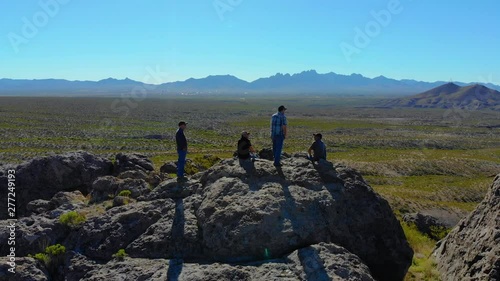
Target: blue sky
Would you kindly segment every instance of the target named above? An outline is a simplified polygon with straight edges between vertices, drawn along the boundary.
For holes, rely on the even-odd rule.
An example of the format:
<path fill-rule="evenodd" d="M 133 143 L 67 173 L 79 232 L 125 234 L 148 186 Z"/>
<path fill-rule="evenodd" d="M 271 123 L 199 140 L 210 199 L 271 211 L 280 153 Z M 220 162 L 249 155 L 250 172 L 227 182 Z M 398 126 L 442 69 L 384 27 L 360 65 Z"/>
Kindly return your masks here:
<path fill-rule="evenodd" d="M 339 0 L 299 1 L 231 0 L 150 0 L 140 1 L 118 0 L 1 0 L 0 5 L 0 78 L 60 78 L 72 80 L 98 80 L 110 77 L 143 80 L 152 69 L 161 73 L 150 83 L 184 80 L 190 77 L 200 78 L 212 74 L 231 74 L 248 81 L 278 73 L 293 73 L 314 69 L 321 73 L 332 72 L 344 74 L 359 73 L 369 77 L 382 75 L 398 79 L 407 78 L 428 81 L 442 80 L 492 82 L 500 85 L 500 16 L 500 1 L 490 0 L 475 1 L 469 0 Z"/>

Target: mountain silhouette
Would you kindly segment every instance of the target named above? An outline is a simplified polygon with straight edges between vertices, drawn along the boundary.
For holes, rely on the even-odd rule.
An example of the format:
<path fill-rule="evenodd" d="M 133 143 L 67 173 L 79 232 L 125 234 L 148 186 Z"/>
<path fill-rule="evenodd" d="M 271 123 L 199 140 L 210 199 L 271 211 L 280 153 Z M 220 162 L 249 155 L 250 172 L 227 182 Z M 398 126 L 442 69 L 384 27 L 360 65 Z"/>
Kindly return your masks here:
<path fill-rule="evenodd" d="M 448 83 L 413 96 L 391 100 L 385 104 L 391 106 L 435 108 L 451 108 L 474 109 L 487 109 L 500 110 L 500 92 L 478 84 L 470 85 L 462 87 L 453 83 Z"/>
<path fill-rule="evenodd" d="M 374 94 L 406 96 L 433 90 L 445 83 L 441 81 L 433 82 L 426 82 L 407 79 L 398 80 L 380 76 L 373 78 L 369 78 L 359 74 L 344 75 L 332 72 L 321 74 L 312 69 L 301 73 L 291 74 L 278 73 L 269 77 L 260 78 L 250 82 L 243 80 L 231 75 L 213 75 L 203 78 L 190 78 L 184 81 L 170 82 L 158 85 L 147 84 L 129 79 L 121 79 L 109 78 L 98 81 L 70 81 L 62 79 L 0 79 L 0 95 L 84 95 L 88 96 L 111 95 L 118 95 L 136 90 L 136 87 L 143 87 L 152 95 L 159 94 L 163 95 L 188 93 L 189 94 L 268 94 L 272 93 L 287 94 L 354 94 L 369 95 Z M 460 82 L 456 82 L 456 87 L 474 85 Z M 500 90 L 500 86 L 489 83 L 488 87 Z"/>

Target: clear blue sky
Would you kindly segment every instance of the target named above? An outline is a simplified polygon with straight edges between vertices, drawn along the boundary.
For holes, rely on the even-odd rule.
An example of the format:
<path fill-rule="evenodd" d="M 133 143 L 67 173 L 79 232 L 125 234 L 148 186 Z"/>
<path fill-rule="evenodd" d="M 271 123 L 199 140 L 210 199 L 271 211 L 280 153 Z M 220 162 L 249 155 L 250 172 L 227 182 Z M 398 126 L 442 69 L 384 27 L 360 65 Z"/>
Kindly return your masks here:
<path fill-rule="evenodd" d="M 332 72 L 344 74 L 359 73 L 369 77 L 382 75 L 396 79 L 407 78 L 427 81 L 450 80 L 468 82 L 484 80 L 500 84 L 500 1 L 496 0 L 359 0 L 279 1 L 251 0 L 136 0 L 1 0 L 0 5 L 0 78 L 60 78 L 72 80 L 97 80 L 110 77 L 143 80 L 148 74 L 147 67 L 170 73 L 152 81 L 156 83 L 204 77 L 211 74 L 231 74 L 248 81 L 278 73 L 293 73 L 314 69 L 321 73 Z M 388 6 L 400 2 L 391 12 L 391 20 L 373 25 L 374 17 L 372 11 L 388 10 Z M 370 43 L 355 44 L 356 27 L 364 31 L 371 21 Z M 357 48 L 348 61 L 341 47 L 343 42 Z M 52 3 L 47 13 L 40 3 Z M 32 25 L 36 28 L 35 32 L 25 26 Z"/>

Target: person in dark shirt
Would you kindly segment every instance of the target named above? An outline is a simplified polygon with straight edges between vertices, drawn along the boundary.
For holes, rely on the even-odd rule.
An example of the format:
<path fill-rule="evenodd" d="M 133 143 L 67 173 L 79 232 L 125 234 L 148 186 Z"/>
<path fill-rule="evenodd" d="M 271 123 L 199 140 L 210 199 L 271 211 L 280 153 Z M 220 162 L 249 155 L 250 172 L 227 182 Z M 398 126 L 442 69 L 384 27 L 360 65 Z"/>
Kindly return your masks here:
<path fill-rule="evenodd" d="M 241 139 L 238 142 L 237 154 L 239 159 L 246 160 L 251 158 L 252 157 L 251 153 L 255 153 L 255 151 L 249 139 L 249 137 L 250 133 L 243 131 L 241 135 Z"/>
<path fill-rule="evenodd" d="M 313 134 L 315 140 L 308 150 L 309 158 L 312 161 L 318 161 L 322 159 L 326 160 L 326 146 L 322 140 L 322 134 L 320 133 L 316 133 L 318 134 Z M 312 151 L 314 155 L 311 155 Z"/>
<path fill-rule="evenodd" d="M 179 128 L 176 133 L 176 141 L 178 157 L 177 170 L 178 181 L 183 181 L 187 179 L 184 176 L 184 169 L 186 161 L 187 149 L 187 142 L 186 138 L 184 134 L 184 130 L 186 129 L 187 123 L 183 121 L 182 121 L 178 123 Z"/>

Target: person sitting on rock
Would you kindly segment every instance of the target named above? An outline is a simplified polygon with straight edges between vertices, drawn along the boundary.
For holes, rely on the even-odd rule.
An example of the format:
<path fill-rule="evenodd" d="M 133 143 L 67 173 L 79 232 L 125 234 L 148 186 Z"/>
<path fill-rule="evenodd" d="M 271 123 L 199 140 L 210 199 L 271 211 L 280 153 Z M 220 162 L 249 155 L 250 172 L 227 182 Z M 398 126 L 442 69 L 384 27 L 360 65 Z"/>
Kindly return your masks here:
<path fill-rule="evenodd" d="M 254 153 L 255 153 L 255 149 L 253 147 L 249 139 L 250 133 L 246 132 L 248 131 L 244 131 L 241 133 L 241 137 L 239 141 L 238 139 L 237 155 L 240 160 L 249 160 L 254 161 L 256 157 Z"/>
<path fill-rule="evenodd" d="M 312 161 L 320 161 L 320 159 L 326 160 L 326 146 L 322 140 L 322 134 L 320 133 L 315 133 L 317 134 L 313 134 L 315 140 L 308 150 L 308 155 L 309 153 L 308 159 Z M 312 151 L 314 155 L 310 155 Z"/>

